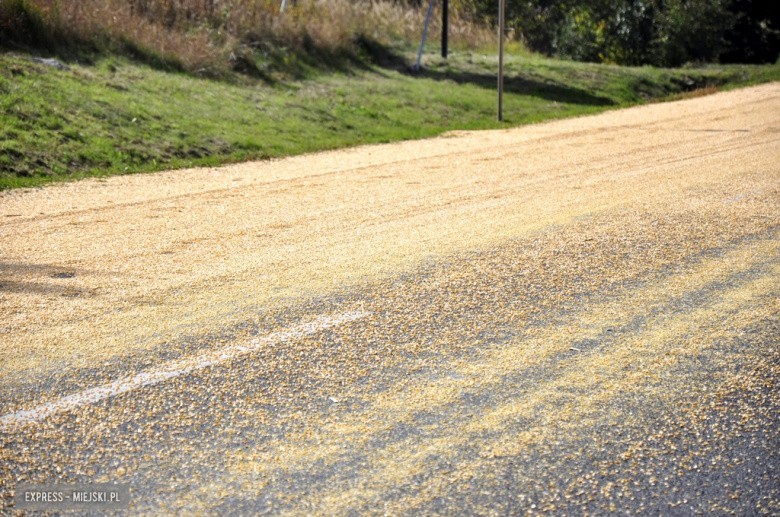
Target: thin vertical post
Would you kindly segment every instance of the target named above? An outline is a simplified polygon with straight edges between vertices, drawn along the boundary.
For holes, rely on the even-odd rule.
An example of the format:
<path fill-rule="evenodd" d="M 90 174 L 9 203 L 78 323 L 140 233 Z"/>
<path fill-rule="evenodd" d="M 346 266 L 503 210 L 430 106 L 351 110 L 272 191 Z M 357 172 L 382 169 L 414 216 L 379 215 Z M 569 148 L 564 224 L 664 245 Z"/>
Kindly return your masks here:
<path fill-rule="evenodd" d="M 414 69 L 416 72 L 420 70 L 422 56 L 427 35 L 427 31 L 432 13 L 434 0 L 430 0 L 424 24 L 423 31 L 419 48 L 417 57 L 417 61 Z"/>
<path fill-rule="evenodd" d="M 504 76 L 503 72 L 504 50 L 505 20 L 505 0 L 499 0 L 499 26 L 498 30 L 499 42 L 499 54 L 498 77 L 498 121 L 503 121 L 503 90 Z"/>
<path fill-rule="evenodd" d="M 442 5 L 442 16 L 441 55 L 443 58 L 447 58 L 448 54 L 448 19 L 449 17 L 448 12 L 449 0 L 443 0 Z"/>

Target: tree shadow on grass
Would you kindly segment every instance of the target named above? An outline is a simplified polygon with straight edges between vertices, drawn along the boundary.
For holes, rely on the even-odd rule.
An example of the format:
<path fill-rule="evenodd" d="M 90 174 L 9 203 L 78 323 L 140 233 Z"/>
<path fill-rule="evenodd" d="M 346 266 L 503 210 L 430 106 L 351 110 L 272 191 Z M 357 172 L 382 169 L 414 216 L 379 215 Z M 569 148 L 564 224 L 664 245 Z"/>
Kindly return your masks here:
<path fill-rule="evenodd" d="M 453 81 L 458 84 L 469 84 L 492 90 L 497 89 L 497 78 L 495 74 L 464 71 L 440 70 L 425 68 L 415 71 L 405 59 L 391 49 L 374 41 L 362 40 L 360 44 L 363 54 L 375 65 L 381 68 L 389 69 L 406 75 L 440 81 Z M 597 106 L 609 106 L 617 104 L 611 98 L 595 95 L 585 90 L 556 82 L 548 79 L 540 80 L 516 74 L 505 75 L 504 86 L 505 92 L 513 94 L 534 96 L 545 100 L 570 104 Z"/>
<path fill-rule="evenodd" d="M 504 80 L 504 91 L 511 94 L 524 95 L 536 97 L 549 101 L 570 104 L 594 106 L 610 106 L 616 104 L 612 99 L 594 94 L 582 89 L 565 85 L 551 80 L 539 80 L 520 75 L 505 75 Z M 453 81 L 458 84 L 469 84 L 492 90 L 497 90 L 497 77 L 492 74 L 484 74 L 472 72 L 454 71 L 449 70 L 441 71 L 426 69 L 422 69 L 418 71 L 407 70 L 408 74 L 438 81 Z"/>

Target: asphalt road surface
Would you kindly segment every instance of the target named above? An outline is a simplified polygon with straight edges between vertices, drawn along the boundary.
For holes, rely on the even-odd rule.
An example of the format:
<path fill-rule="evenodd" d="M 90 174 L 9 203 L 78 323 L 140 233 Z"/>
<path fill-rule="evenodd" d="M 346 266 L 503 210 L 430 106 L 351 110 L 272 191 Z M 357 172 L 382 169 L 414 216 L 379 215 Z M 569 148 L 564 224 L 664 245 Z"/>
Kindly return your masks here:
<path fill-rule="evenodd" d="M 527 513 L 780 514 L 780 83 L 747 89 L 503 131 L 452 134 L 426 141 L 376 146 L 219 168 L 100 179 L 0 194 L 0 513 L 13 512 L 19 484 L 116 483 L 130 486 L 130 514 L 208 513 L 273 514 L 522 514 Z"/>

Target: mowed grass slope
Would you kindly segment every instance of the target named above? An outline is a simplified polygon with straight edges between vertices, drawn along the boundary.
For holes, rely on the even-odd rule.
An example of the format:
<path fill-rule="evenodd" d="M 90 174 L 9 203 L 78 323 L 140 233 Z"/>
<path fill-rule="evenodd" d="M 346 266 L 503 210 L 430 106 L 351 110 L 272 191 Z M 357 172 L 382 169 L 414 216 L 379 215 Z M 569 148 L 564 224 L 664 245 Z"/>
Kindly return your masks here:
<path fill-rule="evenodd" d="M 302 79 L 289 78 L 216 80 L 151 68 L 123 58 L 101 57 L 89 65 L 70 63 L 65 71 L 36 62 L 27 53 L 0 53 L 0 189 L 40 185 L 46 182 L 276 157 L 347 146 L 433 136 L 449 130 L 502 127 L 496 120 L 495 55 L 478 52 L 455 52 L 447 61 L 427 53 L 424 71 L 411 75 L 403 63 L 412 61 L 411 48 L 393 54 L 385 53 L 339 71 L 314 71 Z M 780 79 L 780 66 L 717 66 L 668 70 L 609 66 L 552 60 L 519 52 L 508 57 L 504 126 L 596 112 L 654 100 L 666 99 L 693 91 L 706 91 Z"/>

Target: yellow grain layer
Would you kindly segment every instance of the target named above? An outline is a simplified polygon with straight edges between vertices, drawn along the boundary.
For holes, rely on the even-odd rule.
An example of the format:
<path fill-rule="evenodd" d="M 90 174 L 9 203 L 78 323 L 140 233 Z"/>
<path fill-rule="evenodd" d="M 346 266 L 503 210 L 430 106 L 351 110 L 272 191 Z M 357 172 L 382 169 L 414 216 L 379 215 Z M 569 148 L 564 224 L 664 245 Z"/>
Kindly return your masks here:
<path fill-rule="evenodd" d="M 291 305 L 295 300 L 415 267 L 426 258 L 487 246 L 543 228 L 616 208 L 674 201 L 695 206 L 718 196 L 723 200 L 775 196 L 778 188 L 780 87 L 777 83 L 685 101 L 644 107 L 502 131 L 453 134 L 427 141 L 375 146 L 225 167 L 110 178 L 0 194 L 0 384 L 28 374 L 92 365 L 105 359 L 155 347 L 186 334 L 205 334 L 251 318 L 253 309 Z M 56 273 L 75 273 L 73 278 L 59 278 Z"/>
<path fill-rule="evenodd" d="M 736 329 L 778 312 L 778 303 L 765 301 L 780 289 L 780 267 L 773 266 L 756 280 L 718 293 L 710 302 L 689 312 L 676 313 L 675 299 L 724 280 L 735 272 L 746 271 L 767 258 L 779 255 L 780 243 L 761 241 L 726 255 L 708 260 L 643 291 L 643 297 L 630 290 L 574 316 L 566 324 L 541 327 L 476 361 L 470 360 L 451 364 L 451 376 L 426 385 L 406 385 L 402 379 L 397 390 L 362 400 L 364 410 L 337 422 L 307 420 L 306 429 L 299 434 L 287 434 L 283 440 L 268 441 L 261 450 L 232 453 L 229 461 L 234 477 L 252 482 L 271 479 L 280 472 L 307 472 L 311 465 L 334 464 L 357 449 L 367 456 L 360 486 L 346 493 L 340 485 L 331 493 L 318 493 L 314 502 L 323 511 L 340 514 L 357 504 L 378 498 L 381 492 L 404 484 L 428 468 L 430 455 L 439 459 L 471 447 L 479 447 L 482 457 L 498 457 L 518 454 L 526 447 L 544 440 L 555 440 L 555 435 L 576 436 L 576 429 L 588 424 L 609 400 L 644 383 L 661 378 L 666 370 L 730 334 L 721 328 Z M 560 377 L 547 380 L 521 397 L 508 396 L 504 403 L 472 418 L 465 415 L 436 430 L 421 443 L 416 435 L 375 451 L 366 446 L 385 430 L 403 422 L 414 426 L 414 416 L 418 411 L 443 412 L 464 393 L 476 387 L 482 391 L 502 390 L 504 377 L 531 368 L 556 354 L 566 353 L 577 340 L 595 338 L 606 328 L 618 328 L 653 311 L 659 311 L 640 328 L 599 353 L 572 355 Z M 507 422 L 519 418 L 536 422 L 533 427 L 519 435 L 506 432 Z M 484 442 L 483 433 L 503 431 L 496 440 Z M 566 390 L 573 387 L 588 393 L 573 399 Z M 208 495 L 202 492 L 188 495 L 194 500 Z M 458 471 L 469 472 L 470 466 L 459 464 Z M 677 390 L 668 389 L 664 396 L 672 396 Z M 738 319 L 738 325 L 728 325 L 731 318 Z"/>

